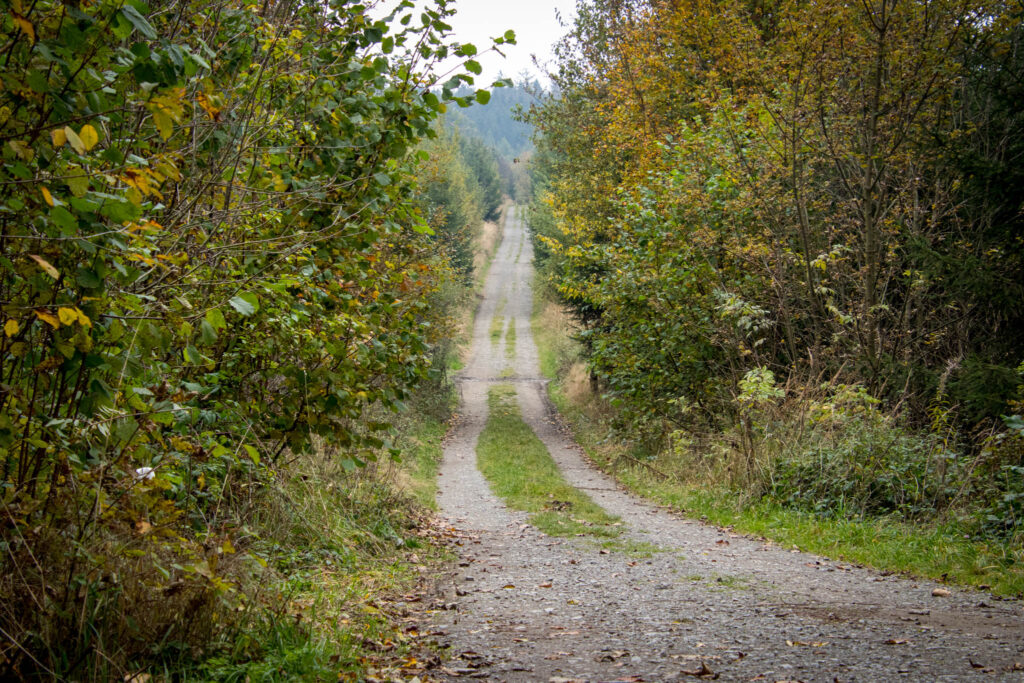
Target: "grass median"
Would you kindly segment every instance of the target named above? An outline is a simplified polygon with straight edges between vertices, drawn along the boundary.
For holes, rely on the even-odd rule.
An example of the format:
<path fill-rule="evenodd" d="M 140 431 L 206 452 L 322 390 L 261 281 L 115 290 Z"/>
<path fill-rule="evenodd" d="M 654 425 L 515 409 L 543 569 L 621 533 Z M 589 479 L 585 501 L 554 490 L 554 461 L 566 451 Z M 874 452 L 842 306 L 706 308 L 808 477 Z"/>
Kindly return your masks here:
<path fill-rule="evenodd" d="M 545 533 L 554 536 L 589 536 L 613 539 L 622 533 L 621 521 L 606 512 L 586 495 L 566 482 L 544 445 L 522 419 L 515 397 L 515 387 L 503 384 L 491 388 L 489 394 L 490 417 L 480 437 L 477 449 L 478 465 L 496 493 L 510 507 L 530 513 L 530 522 Z"/>

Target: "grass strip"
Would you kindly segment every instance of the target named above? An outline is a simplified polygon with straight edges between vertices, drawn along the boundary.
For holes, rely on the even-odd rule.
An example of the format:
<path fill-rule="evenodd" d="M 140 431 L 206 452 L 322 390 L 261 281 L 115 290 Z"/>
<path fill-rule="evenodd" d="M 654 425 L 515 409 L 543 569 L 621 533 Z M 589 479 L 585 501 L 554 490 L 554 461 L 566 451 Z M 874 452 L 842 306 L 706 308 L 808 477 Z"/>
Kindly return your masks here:
<path fill-rule="evenodd" d="M 505 354 L 507 358 L 512 359 L 516 356 L 516 343 L 517 335 L 515 323 L 515 318 L 511 319 L 506 331 L 505 338 Z"/>
<path fill-rule="evenodd" d="M 531 513 L 529 521 L 546 534 L 554 536 L 571 536 L 582 535 L 609 538 L 619 537 L 622 531 L 618 518 L 610 515 L 583 493 L 566 482 L 544 445 L 522 419 L 515 397 L 515 388 L 505 384 L 492 387 L 489 392 L 490 417 L 480 437 L 477 449 L 478 465 L 498 496 L 513 508 Z"/>

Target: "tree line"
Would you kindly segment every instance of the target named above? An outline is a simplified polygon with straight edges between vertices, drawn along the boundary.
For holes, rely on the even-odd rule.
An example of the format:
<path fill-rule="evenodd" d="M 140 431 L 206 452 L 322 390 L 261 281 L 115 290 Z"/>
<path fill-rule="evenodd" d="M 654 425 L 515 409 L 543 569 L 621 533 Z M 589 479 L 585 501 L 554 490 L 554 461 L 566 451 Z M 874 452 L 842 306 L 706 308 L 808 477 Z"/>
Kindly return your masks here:
<path fill-rule="evenodd" d="M 602 392 L 618 406 L 620 426 L 658 452 L 679 452 L 740 489 L 832 514 L 892 513 L 931 517 L 969 508 L 979 533 L 1019 534 L 1024 502 L 1023 394 L 1024 284 L 1024 121 L 1019 104 L 1024 84 L 1024 5 L 1003 1 L 887 0 L 792 2 L 785 0 L 592 0 L 578 2 L 578 17 L 558 49 L 557 92 L 532 108 L 529 119 L 537 129 L 532 220 L 539 258 L 552 285 L 577 318 L 587 362 Z"/>
<path fill-rule="evenodd" d="M 207 648 L 218 633 L 237 632 L 275 600 L 255 597 L 272 551 L 257 551 L 259 506 L 290 463 L 312 449 L 329 452 L 348 469 L 398 454 L 388 426 L 419 385 L 444 371 L 437 352 L 452 335 L 450 285 L 465 275 L 464 245 L 456 244 L 471 222 L 496 210 L 493 195 L 481 196 L 465 216 L 446 215 L 467 205 L 432 195 L 433 184 L 452 182 L 450 169 L 427 164 L 447 147 L 425 148 L 447 106 L 486 102 L 490 92 L 467 87 L 480 72 L 475 46 L 450 40 L 449 3 L 398 2 L 386 17 L 349 2 L 223 0 L 182 2 L 13 0 L 4 10 L 0 81 L 0 298 L 3 332 L 0 336 L 0 624 L 3 630 L 0 677 L 112 678 L 164 657 L 188 657 Z M 460 57 L 462 68 L 443 84 L 431 73 L 435 61 Z M 463 187 L 479 182 L 470 161 L 457 166 Z"/>

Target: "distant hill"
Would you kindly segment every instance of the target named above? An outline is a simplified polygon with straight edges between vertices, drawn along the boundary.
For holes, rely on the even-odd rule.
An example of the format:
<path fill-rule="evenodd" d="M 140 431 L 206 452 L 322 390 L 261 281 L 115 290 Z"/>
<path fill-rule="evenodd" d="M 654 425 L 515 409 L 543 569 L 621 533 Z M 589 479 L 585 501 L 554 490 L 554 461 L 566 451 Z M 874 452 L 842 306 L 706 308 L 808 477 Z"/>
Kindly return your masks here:
<path fill-rule="evenodd" d="M 464 137 L 477 138 L 493 150 L 498 157 L 509 161 L 526 154 L 534 149 L 530 140 L 532 126 L 514 119 L 514 112 L 520 108 L 528 109 L 540 87 L 536 81 L 517 82 L 514 86 L 491 89 L 491 99 L 487 105 L 474 105 L 465 109 L 449 108 L 448 124 L 459 130 Z"/>

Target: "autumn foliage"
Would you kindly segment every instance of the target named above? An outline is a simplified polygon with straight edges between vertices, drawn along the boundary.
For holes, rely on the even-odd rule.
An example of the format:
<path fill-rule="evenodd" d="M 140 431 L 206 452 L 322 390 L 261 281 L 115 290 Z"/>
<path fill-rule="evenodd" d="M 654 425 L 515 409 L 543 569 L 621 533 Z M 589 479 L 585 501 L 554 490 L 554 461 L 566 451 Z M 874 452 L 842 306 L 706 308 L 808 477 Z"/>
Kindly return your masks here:
<path fill-rule="evenodd" d="M 281 465 L 316 445 L 350 470 L 390 450 L 388 415 L 401 411 L 412 390 L 431 372 L 432 344 L 444 331 L 445 309 L 429 305 L 453 271 L 444 250 L 437 249 L 415 186 L 420 140 L 433 135 L 432 121 L 479 70 L 474 46 L 449 42 L 446 2 L 415 12 L 410 2 L 399 3 L 390 16 L 373 17 L 366 6 L 344 2 L 63 2 L 15 0 L 4 5 L 0 85 L 0 306 L 0 530 L 1 678 L 43 676 L 110 679 L 171 647 L 189 653 L 252 609 L 239 585 L 266 560 L 247 552 L 255 536 L 245 525 Z M 436 83 L 431 66 L 448 54 L 461 57 L 463 69 L 447 83 Z"/>
<path fill-rule="evenodd" d="M 587 362 L 632 438 L 639 434 L 656 450 L 689 450 L 699 469 L 760 494 L 768 490 L 799 503 L 815 484 L 815 470 L 832 486 L 811 496 L 834 512 L 846 509 L 843 479 L 864 477 L 882 490 L 886 476 L 899 478 L 891 503 L 849 507 L 850 512 L 934 513 L 972 496 L 988 522 L 1019 529 L 1024 491 L 1019 390 L 1024 332 L 1024 247 L 1020 209 L 1024 120 L 1020 118 L 1022 11 L 1018 3 L 885 0 L 853 2 L 595 0 L 579 3 L 576 23 L 561 45 L 556 93 L 530 112 L 539 132 L 533 225 L 550 280 L 578 318 Z M 724 433 L 723 447 L 737 462 L 718 468 L 701 434 Z M 842 451 L 838 432 L 866 434 L 878 432 L 862 444 Z M 839 451 L 844 465 L 828 472 L 815 458 Z M 922 435 L 919 450 L 898 436 L 908 429 Z"/>

